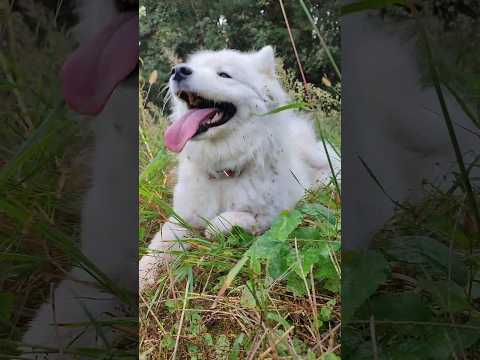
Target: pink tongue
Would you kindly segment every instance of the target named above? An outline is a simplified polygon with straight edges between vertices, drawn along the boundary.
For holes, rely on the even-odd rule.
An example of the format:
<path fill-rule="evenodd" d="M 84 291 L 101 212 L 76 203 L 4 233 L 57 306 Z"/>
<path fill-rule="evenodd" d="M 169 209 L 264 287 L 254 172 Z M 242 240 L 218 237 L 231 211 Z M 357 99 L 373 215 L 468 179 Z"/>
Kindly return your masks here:
<path fill-rule="evenodd" d="M 130 13 L 124 13 L 117 16 L 100 32 L 92 39 L 84 45 L 78 48 L 67 60 L 63 67 L 61 75 L 63 96 L 71 109 L 81 114 L 94 115 L 101 111 L 118 83 L 127 77 L 137 66 L 139 51 L 139 39 L 138 16 Z"/>
<path fill-rule="evenodd" d="M 166 129 L 165 136 L 165 143 L 167 148 L 171 151 L 176 152 L 180 152 L 183 148 L 188 140 L 194 136 L 202 122 L 207 119 L 210 115 L 218 110 L 215 108 L 207 108 L 203 109 L 194 109 L 190 110 Z"/>

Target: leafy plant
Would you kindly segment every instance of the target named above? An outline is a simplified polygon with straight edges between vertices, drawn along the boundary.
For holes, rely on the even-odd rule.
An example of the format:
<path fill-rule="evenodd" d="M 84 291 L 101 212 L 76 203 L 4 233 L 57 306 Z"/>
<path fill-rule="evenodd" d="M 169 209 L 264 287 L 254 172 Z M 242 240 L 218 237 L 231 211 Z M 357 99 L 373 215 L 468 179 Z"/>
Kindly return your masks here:
<path fill-rule="evenodd" d="M 192 248 L 187 252 L 177 253 L 178 259 L 161 277 L 156 288 L 141 294 L 140 320 L 141 324 L 141 353 L 147 358 L 169 358 L 173 353 L 178 358 L 225 359 L 268 358 L 272 356 L 299 356 L 311 359 L 338 359 L 339 348 L 340 266 L 340 205 L 337 189 L 332 185 L 308 193 L 295 209 L 279 214 L 270 229 L 262 235 L 255 237 L 236 227 L 228 234 L 218 234 L 211 240 L 206 240 L 200 232 L 194 230 L 190 241 Z M 152 78 L 145 68 L 141 75 L 140 188 L 140 225 L 142 237 L 140 253 L 144 252 L 145 243 L 158 231 L 163 221 L 172 213 L 170 208 L 172 179 L 170 169 L 175 166 L 175 160 L 164 150 L 162 133 L 166 123 L 161 107 L 155 104 L 155 91 L 148 91 L 159 85 L 149 83 L 147 79 Z M 306 108 L 319 123 L 326 139 L 336 145 L 340 144 L 339 122 L 340 86 L 329 84 L 328 92 L 310 83 L 306 88 L 290 71 L 284 71 L 281 59 L 278 68 L 279 76 L 295 100 L 285 108 L 275 110 Z"/>

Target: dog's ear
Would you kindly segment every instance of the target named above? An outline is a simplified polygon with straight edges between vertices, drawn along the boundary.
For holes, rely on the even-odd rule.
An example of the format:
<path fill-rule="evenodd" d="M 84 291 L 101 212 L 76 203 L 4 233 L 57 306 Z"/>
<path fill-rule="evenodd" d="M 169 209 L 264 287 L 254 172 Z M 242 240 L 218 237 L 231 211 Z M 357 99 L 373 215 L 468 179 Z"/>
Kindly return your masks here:
<path fill-rule="evenodd" d="M 256 53 L 257 61 L 260 71 L 273 78 L 275 74 L 275 57 L 274 50 L 272 46 L 269 45 L 264 47 Z"/>

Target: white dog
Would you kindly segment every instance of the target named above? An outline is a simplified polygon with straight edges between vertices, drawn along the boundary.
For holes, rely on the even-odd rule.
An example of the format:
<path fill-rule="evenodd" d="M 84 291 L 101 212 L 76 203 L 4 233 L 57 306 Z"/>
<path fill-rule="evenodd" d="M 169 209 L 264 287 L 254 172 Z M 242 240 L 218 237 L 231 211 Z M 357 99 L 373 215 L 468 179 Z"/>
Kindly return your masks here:
<path fill-rule="evenodd" d="M 186 63 L 178 65 L 172 70 L 170 81 L 170 91 L 173 96 L 173 122 L 165 133 L 165 145 L 172 151 L 179 153 L 178 180 L 174 191 L 173 208 L 178 215 L 196 228 L 205 228 L 208 238 L 216 231 L 229 232 L 235 224 L 256 235 L 268 229 L 274 218 L 283 210 L 293 208 L 309 187 L 330 179 L 331 172 L 323 146 L 316 138 L 312 121 L 291 110 L 272 114 L 267 114 L 273 109 L 290 101 L 276 77 L 274 51 L 269 45 L 257 52 L 246 53 L 230 50 L 198 52 L 191 56 Z M 140 264 L 140 288 L 154 281 L 159 264 L 167 258 L 163 252 L 188 245 L 177 241 L 188 236 L 188 232 L 171 218 L 149 244 L 150 254 L 142 258 Z M 336 173 L 340 167 L 339 160 L 332 148 L 328 148 Z"/>
<path fill-rule="evenodd" d="M 93 121 L 95 137 L 95 146 L 92 158 L 91 188 L 86 195 L 82 213 L 81 240 L 81 252 L 118 286 L 127 288 L 133 293 L 137 292 L 138 240 L 138 112 L 138 80 L 135 69 L 138 61 L 138 25 L 137 6 L 126 1 L 87 0 L 80 3 L 78 10 L 81 21 L 75 30 L 75 34 L 80 43 L 79 47 L 66 62 L 63 71 L 63 93 L 71 108 L 83 114 L 96 115 Z M 47 359 L 69 359 L 68 350 L 80 347 L 105 347 L 104 340 L 110 341 L 112 337 L 105 329 L 103 339 L 94 326 L 66 327 L 61 324 L 89 323 L 109 318 L 109 314 L 119 310 L 120 301 L 111 295 L 102 292 L 93 277 L 81 268 L 75 268 L 54 290 L 52 299 L 41 307 L 22 340 L 25 344 L 36 345 L 40 348 L 58 349 L 59 353 L 48 355 Z M 38 358 L 27 351 L 23 356 Z"/>

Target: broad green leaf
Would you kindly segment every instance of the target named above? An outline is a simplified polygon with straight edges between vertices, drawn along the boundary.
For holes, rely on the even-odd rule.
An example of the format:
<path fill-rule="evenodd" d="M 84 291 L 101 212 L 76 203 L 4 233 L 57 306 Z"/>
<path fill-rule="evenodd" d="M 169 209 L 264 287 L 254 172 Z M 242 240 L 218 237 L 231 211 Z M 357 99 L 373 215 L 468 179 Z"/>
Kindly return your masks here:
<path fill-rule="evenodd" d="M 318 227 L 300 227 L 296 229 L 295 229 L 293 233 L 291 235 L 292 238 L 303 239 L 308 240 L 306 239 L 316 240 L 321 238 L 322 233 Z"/>
<path fill-rule="evenodd" d="M 459 354 L 463 354 L 474 344 L 480 339 L 480 322 L 471 321 L 461 325 L 471 326 L 473 328 L 467 328 L 457 327 L 453 324 L 447 322 L 440 326 L 415 325 L 419 330 L 419 336 L 415 337 L 399 337 L 390 343 L 385 355 L 387 359 L 398 360 L 402 360 L 406 359 L 411 360 L 421 359 L 432 360 L 452 359 L 452 355 L 457 354 L 453 358 L 458 357 Z"/>
<path fill-rule="evenodd" d="M 430 293 L 437 304 L 441 307 L 444 312 L 458 312 L 470 309 L 470 305 L 464 289 L 451 281 L 439 281 L 423 280 L 418 283 L 419 287 Z"/>
<path fill-rule="evenodd" d="M 296 295 L 299 296 L 303 296 L 306 294 L 306 290 L 304 281 L 294 272 L 290 272 L 287 277 L 287 288 L 291 291 Z"/>
<path fill-rule="evenodd" d="M 298 225 L 303 221 L 303 214 L 297 210 L 290 211 L 292 212 L 284 211 L 274 220 L 270 229 L 256 240 L 237 263 L 229 272 L 217 296 L 223 296 L 224 293 L 249 259 L 250 258 L 255 260 L 260 259 L 268 259 L 273 255 L 278 254 L 283 244 Z"/>
<path fill-rule="evenodd" d="M 451 271 L 452 277 L 456 282 L 462 286 L 466 284 L 467 274 L 466 266 L 459 255 L 452 251 L 445 245 L 437 240 L 426 236 L 404 236 L 384 241 L 381 245 L 381 250 L 387 255 L 398 261 L 414 264 L 427 264 L 440 269 L 446 274 L 448 273 L 449 263 L 451 266 Z"/>
<path fill-rule="evenodd" d="M 372 297 L 368 304 L 364 304 L 361 309 L 359 309 L 355 317 L 359 319 L 368 320 L 372 314 L 375 320 L 384 321 L 428 321 L 431 315 L 431 311 L 418 293 L 410 292 L 403 292 L 401 293 L 387 293 Z"/>
<path fill-rule="evenodd" d="M 268 273 L 271 278 L 275 280 L 284 274 L 289 268 L 287 260 L 289 258 L 290 254 L 293 251 L 285 242 L 282 246 L 276 247 L 270 258 L 268 259 L 267 266 Z"/>
<path fill-rule="evenodd" d="M 369 297 L 373 295 L 377 288 L 387 280 L 390 270 L 389 265 L 383 255 L 378 252 L 371 250 L 360 253 L 351 253 L 343 255 L 342 266 L 342 294 L 345 294 L 342 298 L 342 320 L 344 324 L 348 323 L 352 318 L 355 312 Z"/>
<path fill-rule="evenodd" d="M 303 214 L 297 210 L 290 211 L 292 212 L 285 211 L 275 218 L 270 229 L 264 234 L 257 239 L 257 240 L 248 251 L 249 256 L 253 256 L 257 258 L 269 258 L 273 248 L 281 245 L 281 242 L 285 242 L 298 225 L 303 221 Z"/>

